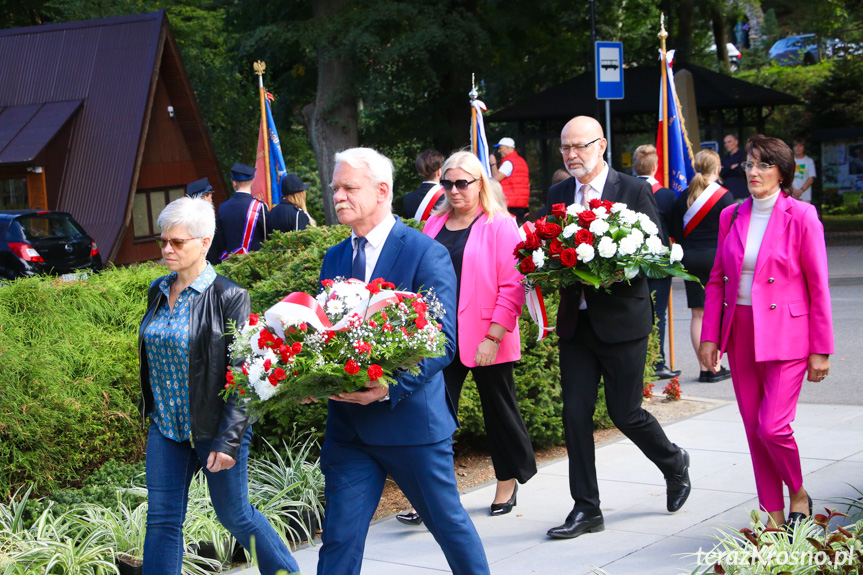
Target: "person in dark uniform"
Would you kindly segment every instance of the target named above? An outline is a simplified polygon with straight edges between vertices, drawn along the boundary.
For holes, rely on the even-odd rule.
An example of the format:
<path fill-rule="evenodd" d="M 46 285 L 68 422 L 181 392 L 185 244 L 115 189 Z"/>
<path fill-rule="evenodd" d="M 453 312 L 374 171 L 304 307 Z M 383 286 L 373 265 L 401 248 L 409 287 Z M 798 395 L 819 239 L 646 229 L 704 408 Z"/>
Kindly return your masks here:
<path fill-rule="evenodd" d="M 416 168 L 423 181 L 419 188 L 405 195 L 402 208 L 400 214 L 403 219 L 422 219 L 416 217 L 416 213 L 426 196 L 441 190 L 440 186 L 441 170 L 445 157 L 439 152 L 431 148 L 420 153 L 416 159 Z M 434 206 L 426 211 L 430 214 L 432 210 L 443 202 L 443 193 L 440 198 Z"/>
<path fill-rule="evenodd" d="M 269 212 L 269 231 L 276 231 L 287 232 L 303 230 L 309 225 L 315 228 L 316 224 L 306 211 L 306 191 L 310 184 L 304 184 L 300 178 L 293 174 L 287 174 L 282 179 L 280 184 L 281 190 L 281 202 Z"/>
<path fill-rule="evenodd" d="M 200 198 L 212 203 L 214 190 L 210 184 L 208 178 L 202 178 L 191 183 L 186 186 L 185 195 L 191 198 Z"/>
<path fill-rule="evenodd" d="M 728 155 L 721 160 L 721 170 L 719 175 L 726 189 L 730 191 L 735 201 L 739 203 L 749 197 L 748 186 L 742 163 L 745 159 L 744 151 L 739 145 L 739 141 L 733 134 L 729 134 L 724 137 L 723 143 Z"/>
<path fill-rule="evenodd" d="M 662 235 L 664 241 L 669 245 L 668 239 L 672 223 L 672 215 L 676 196 L 670 189 L 661 185 L 653 176 L 656 170 L 658 157 L 655 145 L 640 145 L 633 154 L 633 166 L 636 176 L 646 180 L 651 186 L 659 213 Z M 654 366 L 654 378 L 659 379 L 669 379 L 680 375 L 680 370 L 672 370 L 666 365 L 665 348 L 666 318 L 671 289 L 671 275 L 663 278 L 647 278 L 649 292 L 654 294 L 654 310 L 657 320 L 659 335 L 659 357 Z"/>
<path fill-rule="evenodd" d="M 252 197 L 251 190 L 255 168 L 237 162 L 231 169 L 232 185 L 234 192 L 233 196 L 219 206 L 215 238 L 212 249 L 221 262 L 233 253 L 247 253 L 259 249 L 267 234 L 266 228 L 267 208 L 264 203 Z"/>

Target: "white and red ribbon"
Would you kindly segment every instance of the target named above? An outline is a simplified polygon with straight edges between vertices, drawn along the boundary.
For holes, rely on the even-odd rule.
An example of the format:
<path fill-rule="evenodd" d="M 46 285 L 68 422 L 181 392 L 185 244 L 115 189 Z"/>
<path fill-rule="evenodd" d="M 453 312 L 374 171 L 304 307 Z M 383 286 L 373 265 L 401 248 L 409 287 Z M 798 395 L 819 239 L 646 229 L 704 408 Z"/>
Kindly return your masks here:
<path fill-rule="evenodd" d="M 417 210 L 413 218 L 419 221 L 426 221 L 430 215 L 432 210 L 444 193 L 443 188 L 439 183 L 428 190 Z"/>
<path fill-rule="evenodd" d="M 549 326 L 548 318 L 543 296 L 540 288 L 536 286 L 532 286 L 527 292 L 525 301 L 530 317 L 539 328 L 539 333 L 537 342 L 548 336 L 550 332 L 554 330 L 554 326 Z M 535 232 L 535 227 L 533 223 L 528 221 L 523 224 L 519 229 L 519 234 L 522 241 L 525 241 L 527 232 Z"/>

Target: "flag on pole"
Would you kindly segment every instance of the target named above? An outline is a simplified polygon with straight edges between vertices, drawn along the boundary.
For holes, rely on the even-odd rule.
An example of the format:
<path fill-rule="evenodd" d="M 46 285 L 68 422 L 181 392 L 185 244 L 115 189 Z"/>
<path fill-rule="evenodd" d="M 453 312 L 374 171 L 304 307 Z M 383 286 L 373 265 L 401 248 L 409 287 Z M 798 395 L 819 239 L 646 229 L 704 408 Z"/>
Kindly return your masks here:
<path fill-rule="evenodd" d="M 256 171 L 252 186 L 252 196 L 270 205 L 277 205 L 280 201 L 281 196 L 280 187 L 280 181 L 287 173 L 278 135 L 271 111 L 270 103 L 275 97 L 267 91 L 265 105 L 266 112 L 267 134 L 269 141 L 269 158 L 271 190 L 266 191 L 266 168 L 264 158 L 264 136 L 263 129 L 259 127 L 259 138 L 255 165 Z"/>
<path fill-rule="evenodd" d="M 677 97 L 672 70 L 674 51 L 667 51 L 666 63 L 667 69 L 667 82 L 668 108 L 667 112 L 668 126 L 664 126 L 664 111 L 663 91 L 660 86 L 659 124 L 656 147 L 658 156 L 657 169 L 654 177 L 664 186 L 670 189 L 678 195 L 687 188 L 695 173 L 694 166 L 694 156 L 686 132 Z M 663 131 L 667 127 L 668 149 L 669 182 L 664 182 L 663 165 Z"/>
<path fill-rule="evenodd" d="M 472 100 L 471 105 L 476 109 L 475 118 L 476 125 L 471 127 L 471 140 L 476 133 L 476 142 L 472 142 L 472 148 L 476 150 L 476 154 L 484 169 L 487 177 L 491 177 L 491 170 L 489 162 L 489 148 L 484 127 L 483 114 L 487 109 L 484 103 L 479 100 Z"/>

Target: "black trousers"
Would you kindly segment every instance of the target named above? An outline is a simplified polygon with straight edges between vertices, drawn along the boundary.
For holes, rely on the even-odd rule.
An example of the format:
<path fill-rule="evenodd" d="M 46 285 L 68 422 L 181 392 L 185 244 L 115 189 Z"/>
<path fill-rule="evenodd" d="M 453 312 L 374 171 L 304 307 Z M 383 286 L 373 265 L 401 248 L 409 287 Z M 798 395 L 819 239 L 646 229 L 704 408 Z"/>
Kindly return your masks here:
<path fill-rule="evenodd" d="M 654 293 L 654 311 L 657 319 L 657 323 L 659 334 L 659 351 L 660 355 L 654 367 L 660 369 L 666 366 L 665 345 L 668 302 L 670 297 L 672 277 L 668 277 L 655 279 L 651 278 L 647 279 L 649 292 Z"/>
<path fill-rule="evenodd" d="M 681 449 L 670 442 L 656 419 L 642 407 L 643 373 L 648 342 L 647 337 L 631 341 L 611 344 L 600 341 L 595 333 L 586 310 L 581 310 L 574 336 L 571 340 L 560 339 L 559 356 L 563 397 L 563 419 L 569 463 L 570 490 L 576 508 L 588 512 L 599 509 L 600 503 L 596 470 L 592 420 L 597 398 L 600 378 L 604 380 L 606 402 L 611 420 L 666 476 L 678 472 L 683 462 Z"/>
<path fill-rule="evenodd" d="M 462 362 L 457 353 L 455 359 L 443 372 L 447 389 L 457 411 L 461 391 L 468 372 L 472 372 L 480 399 L 490 453 L 497 481 L 505 481 L 515 478 L 521 483 L 527 482 L 537 471 L 535 457 L 526 426 L 520 412 L 516 395 L 512 362 L 467 368 Z"/>

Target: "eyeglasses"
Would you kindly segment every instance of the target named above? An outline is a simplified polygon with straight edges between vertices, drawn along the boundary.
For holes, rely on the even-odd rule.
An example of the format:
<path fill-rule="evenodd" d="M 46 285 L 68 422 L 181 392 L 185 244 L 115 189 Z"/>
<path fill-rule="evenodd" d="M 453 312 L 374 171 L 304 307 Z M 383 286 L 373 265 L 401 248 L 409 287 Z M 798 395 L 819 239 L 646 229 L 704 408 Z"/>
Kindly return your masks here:
<path fill-rule="evenodd" d="M 588 148 L 594 143 L 603 138 L 599 137 L 592 141 L 585 144 L 563 145 L 559 147 L 561 154 L 568 155 L 573 148 L 577 152 L 581 152 Z"/>
<path fill-rule="evenodd" d="M 178 238 L 168 239 L 159 237 L 156 240 L 158 244 L 161 249 L 165 249 L 169 243 L 172 246 L 174 250 L 179 250 L 183 248 L 186 243 L 201 238 Z"/>
<path fill-rule="evenodd" d="M 440 182 L 445 191 L 450 192 L 454 185 L 459 191 L 463 191 L 467 189 L 469 185 L 477 181 L 479 179 L 474 179 L 469 181 L 463 180 L 458 180 L 454 182 L 443 178 Z"/>
<path fill-rule="evenodd" d="M 764 171 L 776 166 L 773 164 L 769 164 L 765 162 L 757 162 L 745 161 L 740 163 L 745 170 L 750 170 L 754 167 L 757 166 L 760 170 Z"/>

